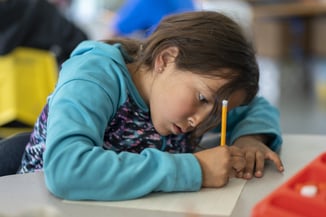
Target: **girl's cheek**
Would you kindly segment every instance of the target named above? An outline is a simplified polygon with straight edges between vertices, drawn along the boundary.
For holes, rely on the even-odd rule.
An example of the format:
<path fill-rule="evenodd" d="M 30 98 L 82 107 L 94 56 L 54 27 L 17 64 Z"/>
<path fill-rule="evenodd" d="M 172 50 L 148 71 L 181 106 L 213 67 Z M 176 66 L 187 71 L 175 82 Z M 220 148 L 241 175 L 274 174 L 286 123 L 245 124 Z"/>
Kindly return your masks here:
<path fill-rule="evenodd" d="M 192 104 L 181 104 L 178 109 L 176 113 L 178 113 L 180 117 L 184 118 L 188 118 L 193 115 L 195 114 L 198 109 L 196 105 Z"/>

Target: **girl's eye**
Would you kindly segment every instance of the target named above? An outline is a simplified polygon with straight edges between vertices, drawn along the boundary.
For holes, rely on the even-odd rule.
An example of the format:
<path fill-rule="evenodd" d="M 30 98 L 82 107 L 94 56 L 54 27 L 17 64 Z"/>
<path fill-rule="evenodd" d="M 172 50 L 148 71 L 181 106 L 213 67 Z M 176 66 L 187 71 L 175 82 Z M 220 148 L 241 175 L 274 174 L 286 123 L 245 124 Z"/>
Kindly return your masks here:
<path fill-rule="evenodd" d="M 204 103 L 208 103 L 208 101 L 205 97 L 204 95 L 200 94 L 199 95 L 199 101 Z"/>

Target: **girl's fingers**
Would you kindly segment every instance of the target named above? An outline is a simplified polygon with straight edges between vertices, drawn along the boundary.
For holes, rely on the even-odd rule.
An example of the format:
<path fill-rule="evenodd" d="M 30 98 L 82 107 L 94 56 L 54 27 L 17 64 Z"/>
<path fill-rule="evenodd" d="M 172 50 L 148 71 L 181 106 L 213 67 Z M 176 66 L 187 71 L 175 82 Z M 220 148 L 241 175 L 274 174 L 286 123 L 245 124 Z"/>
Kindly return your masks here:
<path fill-rule="evenodd" d="M 255 153 L 250 152 L 246 152 L 245 155 L 246 164 L 243 176 L 246 179 L 250 179 L 252 178 L 253 170 L 254 172 L 255 162 Z"/>
<path fill-rule="evenodd" d="M 267 159 L 271 160 L 279 171 L 282 172 L 284 171 L 284 167 L 282 162 L 279 156 L 274 152 L 271 151 L 267 153 L 266 158 Z"/>
<path fill-rule="evenodd" d="M 243 174 L 243 170 L 245 169 L 246 163 L 246 162 L 243 151 L 240 148 L 233 146 L 230 147 L 231 155 L 231 160 L 232 166 L 231 173 L 233 177 L 242 178 Z"/>
<path fill-rule="evenodd" d="M 231 155 L 233 156 L 244 157 L 244 155 L 243 151 L 239 148 L 235 146 L 230 146 L 229 149 L 231 151 Z"/>
<path fill-rule="evenodd" d="M 265 157 L 263 153 L 259 151 L 256 152 L 255 168 L 255 172 L 254 176 L 259 178 L 263 176 L 263 174 L 265 163 Z"/>

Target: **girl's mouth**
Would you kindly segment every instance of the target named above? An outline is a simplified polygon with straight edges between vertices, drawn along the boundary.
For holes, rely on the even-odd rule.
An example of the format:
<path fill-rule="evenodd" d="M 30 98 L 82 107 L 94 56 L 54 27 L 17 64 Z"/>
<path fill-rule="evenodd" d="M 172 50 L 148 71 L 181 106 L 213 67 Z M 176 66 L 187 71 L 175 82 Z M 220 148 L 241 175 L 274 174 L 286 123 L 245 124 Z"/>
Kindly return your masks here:
<path fill-rule="evenodd" d="M 173 124 L 173 130 L 172 130 L 175 135 L 177 135 L 183 133 L 181 128 L 179 127 L 175 124 Z"/>

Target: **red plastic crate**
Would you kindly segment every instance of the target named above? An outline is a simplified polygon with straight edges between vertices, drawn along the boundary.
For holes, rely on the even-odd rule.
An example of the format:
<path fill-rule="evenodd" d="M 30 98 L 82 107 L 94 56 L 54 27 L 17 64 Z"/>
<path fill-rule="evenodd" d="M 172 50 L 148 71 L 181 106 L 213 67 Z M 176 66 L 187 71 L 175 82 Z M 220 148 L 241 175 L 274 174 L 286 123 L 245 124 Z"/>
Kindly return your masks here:
<path fill-rule="evenodd" d="M 325 151 L 287 181 L 262 200 L 256 204 L 252 210 L 252 217 L 326 217 L 326 153 Z M 313 196 L 309 197 L 301 194 L 301 188 L 306 185 L 313 185 L 317 187 L 317 193 Z"/>

